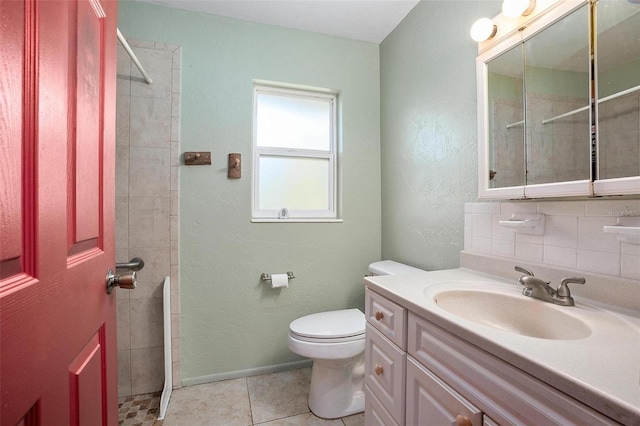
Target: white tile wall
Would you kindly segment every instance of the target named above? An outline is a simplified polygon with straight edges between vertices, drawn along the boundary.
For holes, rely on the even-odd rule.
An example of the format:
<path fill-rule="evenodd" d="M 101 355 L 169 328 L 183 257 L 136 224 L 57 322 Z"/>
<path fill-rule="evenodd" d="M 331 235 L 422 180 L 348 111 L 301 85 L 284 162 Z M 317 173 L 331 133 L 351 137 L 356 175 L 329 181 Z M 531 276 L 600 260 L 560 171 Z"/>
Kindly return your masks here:
<path fill-rule="evenodd" d="M 489 202 L 467 203 L 465 207 L 465 250 L 481 254 L 489 254 L 510 259 L 528 261 L 554 266 L 636 280 L 640 280 L 640 245 L 619 242 L 615 235 L 604 233 L 603 226 L 615 224 L 618 216 L 640 216 L 640 200 L 589 200 L 587 201 L 549 201 Z M 540 236 L 534 235 L 518 234 L 499 225 L 497 221 L 507 219 L 515 212 L 534 213 L 542 213 L 546 215 L 545 234 Z"/>

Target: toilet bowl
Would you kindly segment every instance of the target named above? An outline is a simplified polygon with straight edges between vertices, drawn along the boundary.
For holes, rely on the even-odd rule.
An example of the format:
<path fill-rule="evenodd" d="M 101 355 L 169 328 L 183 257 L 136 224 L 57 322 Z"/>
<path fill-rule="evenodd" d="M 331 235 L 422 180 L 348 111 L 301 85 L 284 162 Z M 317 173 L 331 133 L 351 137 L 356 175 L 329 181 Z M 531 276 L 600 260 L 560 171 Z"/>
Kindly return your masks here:
<path fill-rule="evenodd" d="M 364 394 L 363 390 L 364 370 L 365 332 L 366 319 L 364 314 L 357 308 L 311 314 L 292 321 L 289 328 L 288 347 L 292 352 L 313 360 L 312 374 L 308 401 L 310 410 L 318 417 L 329 419 L 339 418 L 364 411 Z M 373 262 L 368 268 L 374 275 L 385 275 L 414 272 L 421 270 L 392 261 Z"/>

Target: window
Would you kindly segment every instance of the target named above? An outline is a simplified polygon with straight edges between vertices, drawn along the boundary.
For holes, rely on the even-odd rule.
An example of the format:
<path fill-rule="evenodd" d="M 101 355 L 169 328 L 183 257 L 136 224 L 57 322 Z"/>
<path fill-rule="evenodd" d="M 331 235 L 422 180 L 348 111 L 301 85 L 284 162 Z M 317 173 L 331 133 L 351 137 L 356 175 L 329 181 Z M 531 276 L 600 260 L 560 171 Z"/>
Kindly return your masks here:
<path fill-rule="evenodd" d="M 336 199 L 336 139 L 337 135 L 336 112 L 336 93 L 325 90 L 295 89 L 268 85 L 254 84 L 254 125 L 253 140 L 254 152 L 253 219 L 257 221 L 264 220 L 324 220 L 337 218 Z"/>

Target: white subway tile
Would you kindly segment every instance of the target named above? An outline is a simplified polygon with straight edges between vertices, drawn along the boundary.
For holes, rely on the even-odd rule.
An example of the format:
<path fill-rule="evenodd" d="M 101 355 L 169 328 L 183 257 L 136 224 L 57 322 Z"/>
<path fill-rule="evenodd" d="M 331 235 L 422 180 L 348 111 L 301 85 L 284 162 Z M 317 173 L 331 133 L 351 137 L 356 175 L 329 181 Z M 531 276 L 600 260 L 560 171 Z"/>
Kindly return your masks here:
<path fill-rule="evenodd" d="M 575 269 L 577 266 L 577 249 L 573 248 L 560 247 L 554 246 L 549 246 L 545 245 L 544 248 L 543 259 L 543 263 L 551 265 L 569 267 Z"/>
<path fill-rule="evenodd" d="M 492 248 L 491 250 L 493 254 L 504 257 L 514 257 L 515 253 L 515 240 L 508 241 L 510 240 L 500 240 L 492 239 Z"/>
<path fill-rule="evenodd" d="M 473 237 L 471 240 L 471 247 L 472 251 L 479 252 L 491 253 L 491 246 L 492 240 L 487 238 L 479 238 Z"/>
<path fill-rule="evenodd" d="M 479 203 L 473 203 L 472 208 L 472 213 L 477 214 L 487 214 L 500 213 L 500 203 L 492 202 L 481 202 Z"/>
<path fill-rule="evenodd" d="M 543 252 L 544 246 L 541 244 L 535 244 L 523 243 L 517 242 L 515 246 L 515 258 L 519 259 L 532 261 L 540 263 L 543 261 Z"/>
<path fill-rule="evenodd" d="M 585 250 L 578 250 L 578 256 L 577 269 L 586 271 L 599 273 L 607 275 L 618 276 L 620 275 L 620 256 L 615 253 Z"/>
<path fill-rule="evenodd" d="M 620 244 L 615 234 L 605 233 L 602 226 L 609 225 L 615 225 L 616 219 L 612 217 L 604 217 L 596 216 L 594 217 L 582 217 L 578 218 L 578 248 L 586 250 L 594 250 L 611 253 L 620 253 Z"/>
<path fill-rule="evenodd" d="M 621 258 L 621 276 L 625 278 L 640 280 L 640 256 L 622 255 Z"/>
<path fill-rule="evenodd" d="M 621 244 L 621 252 L 623 255 L 640 256 L 640 244 L 634 244 L 623 242 Z"/>
<path fill-rule="evenodd" d="M 486 238 L 491 238 L 492 222 L 492 214 L 472 214 L 472 233 L 473 237 Z"/>
<path fill-rule="evenodd" d="M 577 248 L 578 222 L 578 218 L 574 216 L 547 216 L 545 223 L 544 246 L 551 246 L 571 248 Z"/>
<path fill-rule="evenodd" d="M 515 213 L 537 213 L 538 206 L 538 202 L 528 201 L 522 201 L 518 202 L 505 202 L 501 203 L 500 214 L 511 215 Z"/>
<path fill-rule="evenodd" d="M 585 216 L 585 205 L 584 201 L 546 201 L 539 203 L 539 213 L 543 213 L 547 215 L 552 215 L 563 216 L 567 215 L 576 216 Z"/>
<path fill-rule="evenodd" d="M 516 242 L 519 243 L 535 244 L 543 246 L 544 242 L 544 235 L 521 234 L 520 232 L 520 234 L 516 234 Z"/>
<path fill-rule="evenodd" d="M 465 227 L 464 230 L 464 250 L 468 251 L 472 249 L 472 243 L 471 245 L 472 237 L 472 229 L 469 227 Z"/>
<path fill-rule="evenodd" d="M 472 223 L 472 214 L 468 213 L 465 213 L 464 216 L 464 227 L 467 228 L 471 229 L 473 224 Z"/>

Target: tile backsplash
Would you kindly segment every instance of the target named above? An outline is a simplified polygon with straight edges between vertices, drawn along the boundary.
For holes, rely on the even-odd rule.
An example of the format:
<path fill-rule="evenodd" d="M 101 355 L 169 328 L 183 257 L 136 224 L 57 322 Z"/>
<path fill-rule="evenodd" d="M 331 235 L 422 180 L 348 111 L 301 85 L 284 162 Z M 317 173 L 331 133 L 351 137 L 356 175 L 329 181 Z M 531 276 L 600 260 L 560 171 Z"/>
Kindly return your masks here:
<path fill-rule="evenodd" d="M 524 201 L 478 202 L 465 204 L 465 228 L 464 245 L 467 252 L 492 255 L 504 258 L 588 272 L 640 281 L 640 245 L 626 243 L 618 241 L 616 235 L 603 232 L 603 226 L 616 224 L 617 218 L 623 216 L 640 216 L 640 200 L 630 199 L 625 200 L 547 201 Z M 544 213 L 546 221 L 544 235 L 517 234 L 510 229 L 498 225 L 499 221 L 511 218 L 514 213 Z"/>

